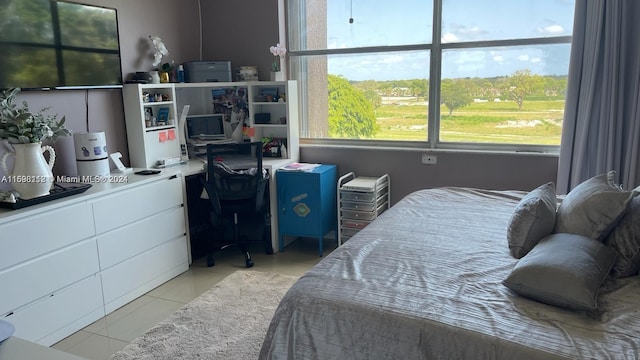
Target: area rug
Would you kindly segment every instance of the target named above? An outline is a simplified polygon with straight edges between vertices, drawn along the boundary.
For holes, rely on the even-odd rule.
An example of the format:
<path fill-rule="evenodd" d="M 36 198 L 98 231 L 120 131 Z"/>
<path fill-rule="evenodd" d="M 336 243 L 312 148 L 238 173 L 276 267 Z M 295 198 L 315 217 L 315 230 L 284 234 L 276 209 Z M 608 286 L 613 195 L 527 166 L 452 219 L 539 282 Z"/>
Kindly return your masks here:
<path fill-rule="evenodd" d="M 256 360 L 268 326 L 278 304 L 286 292 L 298 278 L 273 273 L 245 270 L 238 270 L 161 322 L 118 352 L 111 356 L 110 360 L 152 359 L 156 360 L 197 359 Z"/>

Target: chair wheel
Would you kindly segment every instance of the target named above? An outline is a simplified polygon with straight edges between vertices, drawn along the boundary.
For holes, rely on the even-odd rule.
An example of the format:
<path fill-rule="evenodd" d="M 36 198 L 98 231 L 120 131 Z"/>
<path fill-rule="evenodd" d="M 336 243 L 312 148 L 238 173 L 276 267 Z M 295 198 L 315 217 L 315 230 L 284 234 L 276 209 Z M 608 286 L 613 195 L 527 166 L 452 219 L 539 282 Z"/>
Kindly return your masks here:
<path fill-rule="evenodd" d="M 247 259 L 246 262 L 246 267 L 249 268 L 253 267 L 254 266 L 254 262 L 250 259 Z"/>
<path fill-rule="evenodd" d="M 208 256 L 207 259 L 207 267 L 213 267 L 215 265 L 215 261 L 213 257 L 212 256 Z"/>

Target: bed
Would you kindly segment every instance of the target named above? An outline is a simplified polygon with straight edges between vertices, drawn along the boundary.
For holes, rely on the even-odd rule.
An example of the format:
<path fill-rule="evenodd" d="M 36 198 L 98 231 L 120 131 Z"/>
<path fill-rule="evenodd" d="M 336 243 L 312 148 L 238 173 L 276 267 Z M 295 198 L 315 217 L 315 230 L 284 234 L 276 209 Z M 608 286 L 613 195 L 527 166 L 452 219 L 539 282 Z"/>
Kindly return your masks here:
<path fill-rule="evenodd" d="M 582 311 L 549 305 L 520 295 L 503 284 L 520 260 L 512 255 L 507 239 L 507 233 L 515 210 L 528 193 L 519 191 L 498 191 L 464 188 L 436 188 L 417 191 L 408 195 L 301 277 L 287 293 L 275 312 L 261 349 L 260 359 L 574 359 L 640 359 L 640 281 L 637 275 L 618 278 L 609 275 L 599 284 L 596 309 Z M 631 196 L 625 207 L 630 208 Z"/>

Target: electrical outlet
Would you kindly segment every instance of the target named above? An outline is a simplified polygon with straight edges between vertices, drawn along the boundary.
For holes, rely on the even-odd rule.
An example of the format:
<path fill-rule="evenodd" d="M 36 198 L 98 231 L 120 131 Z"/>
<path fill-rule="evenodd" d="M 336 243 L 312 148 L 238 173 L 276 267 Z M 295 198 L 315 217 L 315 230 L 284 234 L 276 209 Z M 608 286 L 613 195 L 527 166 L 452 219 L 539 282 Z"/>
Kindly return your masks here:
<path fill-rule="evenodd" d="M 422 154 L 421 160 L 422 164 L 426 164 L 433 165 L 437 164 L 437 156 L 429 154 Z"/>

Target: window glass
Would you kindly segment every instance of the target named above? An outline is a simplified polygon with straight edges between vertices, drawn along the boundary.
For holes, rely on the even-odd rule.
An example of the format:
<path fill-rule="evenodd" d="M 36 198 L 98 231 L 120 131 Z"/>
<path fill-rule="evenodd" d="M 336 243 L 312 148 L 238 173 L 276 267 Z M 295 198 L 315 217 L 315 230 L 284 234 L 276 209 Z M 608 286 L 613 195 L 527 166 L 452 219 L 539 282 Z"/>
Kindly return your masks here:
<path fill-rule="evenodd" d="M 398 0 L 392 3 L 379 1 L 300 0 L 288 2 L 289 58 L 292 78 L 298 80 L 301 91 L 301 138 L 317 139 L 380 140 L 396 147 L 398 141 L 432 147 L 477 144 L 487 148 L 492 144 L 508 145 L 520 150 L 519 145 L 556 146 L 560 143 L 572 31 L 574 0 L 512 1 L 439 0 L 425 1 Z M 442 24 L 441 28 L 433 30 L 432 24 Z M 432 33 L 438 41 L 433 44 Z"/>
<path fill-rule="evenodd" d="M 559 145 L 562 126 L 570 46 L 567 44 L 445 50 L 442 54 L 441 111 L 439 140 L 447 142 L 473 142 L 554 145 Z"/>
<path fill-rule="evenodd" d="M 373 0 L 305 0 L 303 1 L 290 1 L 290 10 L 296 14 L 301 25 L 297 39 L 289 44 L 291 50 L 336 49 L 363 47 L 417 44 L 431 43 L 433 2 L 422 0 L 389 1 Z M 412 13 L 419 16 L 406 16 Z"/>
<path fill-rule="evenodd" d="M 563 36 L 571 35 L 573 21 L 574 1 L 561 0 L 444 0 L 442 6 L 442 43 L 533 38 Z"/>
<path fill-rule="evenodd" d="M 406 140 L 427 141 L 427 132 L 429 55 L 428 51 L 404 51 L 402 52 L 374 53 L 303 57 L 296 67 L 305 70 L 300 72 L 297 78 L 305 78 L 306 86 L 301 87 L 308 102 L 302 109 L 308 109 L 308 126 L 303 126 L 302 137 L 326 138 L 388 140 Z"/>

